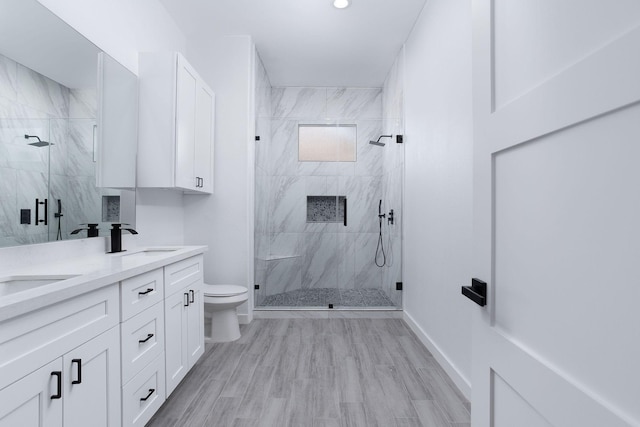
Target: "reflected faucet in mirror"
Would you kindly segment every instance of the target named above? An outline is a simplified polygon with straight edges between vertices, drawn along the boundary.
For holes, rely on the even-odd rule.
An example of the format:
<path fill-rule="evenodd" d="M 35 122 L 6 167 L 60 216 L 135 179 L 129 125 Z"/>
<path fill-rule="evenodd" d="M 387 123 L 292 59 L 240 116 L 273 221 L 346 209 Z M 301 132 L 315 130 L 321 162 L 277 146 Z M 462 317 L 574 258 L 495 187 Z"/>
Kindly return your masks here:
<path fill-rule="evenodd" d="M 92 237 L 98 237 L 99 235 L 98 223 L 91 223 L 87 224 L 82 224 L 80 225 L 85 225 L 89 228 L 81 228 L 74 230 L 69 234 L 73 235 L 78 234 L 80 231 L 87 230 L 87 237 L 91 238 Z"/>

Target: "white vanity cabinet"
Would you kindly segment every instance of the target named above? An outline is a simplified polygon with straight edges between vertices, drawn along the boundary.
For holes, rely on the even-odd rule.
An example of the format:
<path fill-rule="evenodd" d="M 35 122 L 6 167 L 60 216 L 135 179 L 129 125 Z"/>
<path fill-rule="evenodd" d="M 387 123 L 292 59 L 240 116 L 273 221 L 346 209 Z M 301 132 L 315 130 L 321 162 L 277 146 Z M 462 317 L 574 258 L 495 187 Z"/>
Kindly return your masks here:
<path fill-rule="evenodd" d="M 62 372 L 62 359 L 58 358 L 26 376 L 18 381 L 0 391 L 0 426 L 5 427 L 19 426 L 32 427 L 52 427 L 62 426 L 62 400 L 54 400 L 50 397 L 55 395 L 55 388 L 57 388 L 57 379 L 53 374 Z"/>
<path fill-rule="evenodd" d="M 204 327 L 202 290 L 203 276 L 203 258 L 200 246 L 177 249 L 162 262 L 150 256 L 153 266 L 145 265 L 146 261 L 124 261 L 118 257 L 106 256 L 102 269 L 113 273 L 88 274 L 86 280 L 66 284 L 32 298 L 25 296 L 19 309 L 0 299 L 1 307 L 11 307 L 14 315 L 1 311 L 0 330 L 0 427 L 87 427 L 144 426 L 161 406 L 171 392 L 204 352 Z M 130 262 L 131 267 L 122 268 L 123 262 Z"/>
<path fill-rule="evenodd" d="M 166 396 L 171 393 L 204 352 L 204 303 L 202 290 L 203 278 L 203 257 L 200 255 L 166 266 L 164 270 L 165 286 L 165 322 L 166 362 Z"/>
<path fill-rule="evenodd" d="M 213 192 L 214 103 L 215 95 L 194 69 L 181 54 L 175 52 L 141 53 L 139 57 L 139 126 L 138 149 L 138 187 L 175 188 L 190 193 L 200 193 L 209 194 Z"/>
<path fill-rule="evenodd" d="M 123 426 L 144 426 L 159 408 L 165 400 L 164 371 L 164 352 L 165 348 L 164 335 L 164 280 L 163 269 L 159 268 L 124 280 L 120 284 L 121 329 L 122 387 L 122 410 Z"/>
<path fill-rule="evenodd" d="M 118 323 L 118 286 L 114 284 L 103 288 L 0 323 L 0 420 L 0 426 L 62 426 L 71 427 L 87 425 L 113 427 L 121 425 L 120 406 L 120 353 Z"/>

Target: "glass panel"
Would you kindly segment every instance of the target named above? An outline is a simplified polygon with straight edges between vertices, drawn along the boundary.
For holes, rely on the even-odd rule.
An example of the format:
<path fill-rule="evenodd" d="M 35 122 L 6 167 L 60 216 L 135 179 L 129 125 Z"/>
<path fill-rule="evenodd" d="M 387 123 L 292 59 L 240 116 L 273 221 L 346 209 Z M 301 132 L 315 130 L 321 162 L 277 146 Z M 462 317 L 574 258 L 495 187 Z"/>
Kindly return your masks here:
<path fill-rule="evenodd" d="M 298 133 L 299 149 L 299 161 L 348 162 L 356 162 L 357 132 L 356 125 L 299 125 Z"/>
<path fill-rule="evenodd" d="M 306 117 L 305 112 L 294 107 L 286 117 L 272 117 L 270 87 L 257 88 L 266 84 L 267 78 L 257 78 L 256 98 L 258 107 L 256 114 L 256 135 L 255 184 L 255 304 L 257 310 L 300 309 L 401 309 L 402 291 L 396 289 L 396 282 L 401 282 L 402 181 L 404 162 L 404 147 L 393 139 L 384 140 L 385 144 L 369 144 L 381 135 L 402 134 L 400 115 L 392 115 L 399 120 L 368 119 L 351 125 L 337 125 L 345 120 L 335 117 L 333 122 L 300 122 L 298 117 Z M 380 237 L 380 229 L 386 259 L 377 266 L 374 261 Z M 284 100 L 289 98 L 287 91 L 298 93 L 298 89 L 277 89 Z M 394 224 L 388 222 L 390 210 L 394 210 Z M 323 88 L 307 88 L 306 92 L 327 91 Z"/>

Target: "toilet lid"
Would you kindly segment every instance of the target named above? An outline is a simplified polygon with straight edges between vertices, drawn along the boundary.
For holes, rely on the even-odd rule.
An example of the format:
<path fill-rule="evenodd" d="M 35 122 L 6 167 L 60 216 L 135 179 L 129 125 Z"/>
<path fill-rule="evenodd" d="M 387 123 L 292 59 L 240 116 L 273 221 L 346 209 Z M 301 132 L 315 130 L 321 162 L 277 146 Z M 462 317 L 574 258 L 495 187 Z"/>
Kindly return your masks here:
<path fill-rule="evenodd" d="M 247 292 L 247 288 L 241 286 L 224 284 L 222 285 L 214 285 L 204 284 L 204 296 L 233 296 L 242 294 Z"/>

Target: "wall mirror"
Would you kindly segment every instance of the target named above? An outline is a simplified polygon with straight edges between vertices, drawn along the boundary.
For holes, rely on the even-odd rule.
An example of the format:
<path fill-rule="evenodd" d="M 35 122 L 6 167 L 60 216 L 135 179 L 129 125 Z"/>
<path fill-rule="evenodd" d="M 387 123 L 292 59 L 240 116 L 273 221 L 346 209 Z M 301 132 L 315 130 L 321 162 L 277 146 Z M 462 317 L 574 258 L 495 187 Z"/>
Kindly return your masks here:
<path fill-rule="evenodd" d="M 87 237 L 86 230 L 72 235 L 73 230 L 87 227 L 80 224 L 97 223 L 101 235 L 108 235 L 109 223 L 122 222 L 135 225 L 135 165 L 137 130 L 137 77 L 107 55 L 35 0 L 0 0 L 0 247 Z M 119 164 L 118 154 L 125 160 Z"/>

